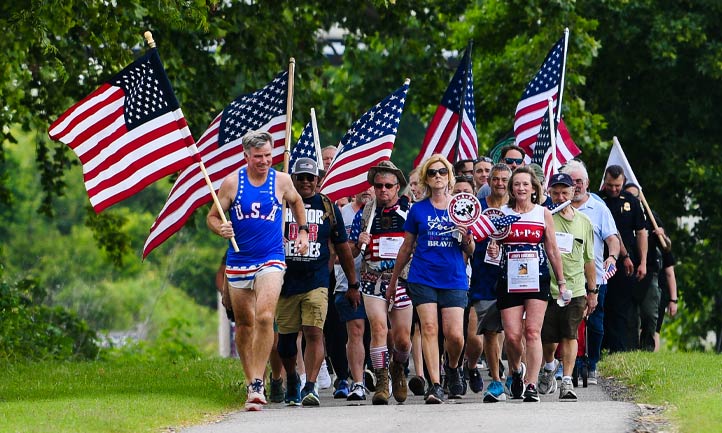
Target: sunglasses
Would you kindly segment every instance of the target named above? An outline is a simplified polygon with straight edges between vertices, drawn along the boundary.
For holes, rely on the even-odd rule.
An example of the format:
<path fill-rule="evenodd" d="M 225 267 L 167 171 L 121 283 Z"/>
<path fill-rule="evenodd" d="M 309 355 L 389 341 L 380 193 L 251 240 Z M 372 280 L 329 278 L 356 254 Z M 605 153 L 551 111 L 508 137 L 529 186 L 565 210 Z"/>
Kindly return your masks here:
<path fill-rule="evenodd" d="M 471 184 L 473 181 L 473 177 L 469 176 L 461 175 L 463 176 L 456 176 L 455 178 L 455 182 L 466 182 Z"/>
<path fill-rule="evenodd" d="M 474 162 L 475 164 L 481 162 L 493 163 L 493 159 L 485 156 L 484 157 L 480 157 L 474 160 Z"/>
<path fill-rule="evenodd" d="M 433 177 L 439 174 L 443 176 L 448 175 L 449 171 L 446 167 L 445 167 L 437 169 L 433 169 L 429 168 L 427 171 L 427 177 Z"/>
<path fill-rule="evenodd" d="M 377 189 L 381 189 L 385 187 L 388 190 L 392 189 L 395 186 L 399 184 L 395 183 L 374 183 L 374 187 Z"/>
<path fill-rule="evenodd" d="M 313 175 L 308 173 L 301 173 L 295 175 L 297 180 L 299 181 L 303 181 L 312 182 L 315 180 L 316 176 Z"/>
<path fill-rule="evenodd" d="M 505 158 L 505 163 L 509 165 L 514 164 L 519 165 L 523 163 L 523 158 Z"/>

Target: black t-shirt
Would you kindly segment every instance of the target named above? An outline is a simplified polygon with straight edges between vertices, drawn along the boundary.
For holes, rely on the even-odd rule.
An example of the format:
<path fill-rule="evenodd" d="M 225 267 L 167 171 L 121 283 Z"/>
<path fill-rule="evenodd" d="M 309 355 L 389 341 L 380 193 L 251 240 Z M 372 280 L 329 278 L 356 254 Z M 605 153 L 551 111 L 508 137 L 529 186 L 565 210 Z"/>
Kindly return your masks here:
<path fill-rule="evenodd" d="M 614 198 L 608 196 L 605 191 L 600 191 L 600 196 L 604 201 L 611 213 L 629 255 L 633 262 L 637 265 L 640 263 L 639 251 L 636 241 L 636 232 L 646 228 L 645 215 L 639 200 L 626 192 L 622 192 L 618 197 Z"/>

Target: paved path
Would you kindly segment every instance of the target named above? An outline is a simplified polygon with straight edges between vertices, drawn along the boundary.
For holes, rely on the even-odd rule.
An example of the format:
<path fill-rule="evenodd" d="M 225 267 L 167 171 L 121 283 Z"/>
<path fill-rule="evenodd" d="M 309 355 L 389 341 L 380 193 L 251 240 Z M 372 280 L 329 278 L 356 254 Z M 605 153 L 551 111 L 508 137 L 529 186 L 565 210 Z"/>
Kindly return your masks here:
<path fill-rule="evenodd" d="M 344 400 L 333 400 L 331 390 L 321 390 L 321 406 L 316 408 L 287 407 L 283 404 L 269 404 L 263 412 L 238 412 L 230 414 L 217 423 L 183 429 L 182 433 L 233 433 L 237 432 L 260 433 L 384 433 L 388 432 L 439 433 L 489 432 L 538 433 L 615 433 L 628 432 L 633 429 L 632 419 L 640 412 L 635 404 L 612 401 L 601 386 L 591 385 L 587 388 L 577 388 L 578 402 L 560 402 L 557 395 L 542 396 L 541 404 L 525 403 L 519 400 L 509 400 L 497 403 L 483 403 L 481 394 L 468 393 L 462 400 L 448 401 L 441 405 L 425 405 L 422 396 L 412 396 L 402 405 L 392 403 L 388 406 L 371 406 L 370 398 L 361 405 L 353 405 Z"/>

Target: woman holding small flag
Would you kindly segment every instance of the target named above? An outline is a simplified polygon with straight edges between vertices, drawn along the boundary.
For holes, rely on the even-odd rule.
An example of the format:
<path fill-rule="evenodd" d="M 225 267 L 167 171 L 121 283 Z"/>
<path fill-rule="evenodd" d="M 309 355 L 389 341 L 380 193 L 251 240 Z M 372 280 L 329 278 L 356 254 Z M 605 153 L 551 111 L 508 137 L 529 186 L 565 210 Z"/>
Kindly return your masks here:
<path fill-rule="evenodd" d="M 551 212 L 539 204 L 542 196 L 542 186 L 529 167 L 518 167 L 513 173 L 509 181 L 508 190 L 510 195 L 508 204 L 500 209 L 507 215 L 516 215 L 521 218 L 510 226 L 509 234 L 502 240 L 500 263 L 501 270 L 497 285 L 497 306 L 500 311 L 505 335 L 505 346 L 512 377 L 511 390 L 512 398 L 518 399 L 523 398 L 525 402 L 540 402 L 536 384 L 542 357 L 541 331 L 550 290 L 549 262 L 555 275 L 564 276 L 561 256 L 556 244 L 554 224 Z M 489 252 L 493 258 L 499 255 L 499 245 L 490 245 Z M 561 291 L 566 289 L 566 282 L 561 278 L 556 280 Z M 526 347 L 526 358 L 529 368 L 521 361 Z"/>
<path fill-rule="evenodd" d="M 412 206 L 404 227 L 405 235 L 386 294 L 388 299 L 393 299 L 397 284 L 402 272 L 414 252 L 407 278 L 407 289 L 421 321 L 423 355 L 429 374 L 430 384 L 425 397 L 426 404 L 437 404 L 443 402 L 444 393 L 440 384 L 439 351 L 437 342 L 438 326 L 437 309 L 441 310 L 442 323 L 448 357 L 449 373 L 449 398 L 460 398 L 463 391 L 460 364 L 460 357 L 464 343 L 463 332 L 463 313 L 467 303 L 468 281 L 463 253 L 470 255 L 474 252 L 474 239 L 465 227 L 457 226 L 451 221 L 447 211 L 454 183 L 451 164 L 442 155 L 434 154 L 422 166 L 420 174 L 426 198 Z"/>

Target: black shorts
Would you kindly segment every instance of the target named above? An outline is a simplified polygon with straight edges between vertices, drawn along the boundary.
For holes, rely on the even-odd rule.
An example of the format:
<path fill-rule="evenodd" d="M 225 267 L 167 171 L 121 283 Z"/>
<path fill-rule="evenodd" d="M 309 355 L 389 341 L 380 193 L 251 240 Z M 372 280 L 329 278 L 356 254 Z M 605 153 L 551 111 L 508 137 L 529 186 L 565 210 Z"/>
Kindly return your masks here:
<path fill-rule="evenodd" d="M 529 299 L 536 299 L 547 302 L 550 295 L 550 276 L 540 277 L 540 292 L 520 293 L 508 293 L 507 286 L 507 279 L 498 278 L 496 291 L 497 293 L 497 306 L 498 310 L 524 305 L 525 301 Z"/>

